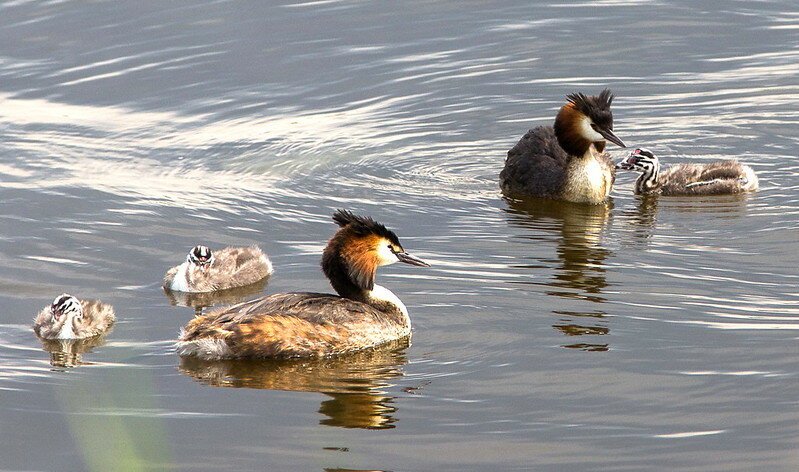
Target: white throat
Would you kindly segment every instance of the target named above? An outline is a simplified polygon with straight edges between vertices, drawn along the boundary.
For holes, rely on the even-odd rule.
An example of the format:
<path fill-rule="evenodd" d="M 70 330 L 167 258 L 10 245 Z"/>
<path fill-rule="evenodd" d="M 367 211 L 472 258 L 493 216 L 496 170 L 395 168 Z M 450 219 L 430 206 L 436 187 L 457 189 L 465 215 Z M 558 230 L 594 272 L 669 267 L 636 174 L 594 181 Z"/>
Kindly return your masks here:
<path fill-rule="evenodd" d="M 378 266 L 384 266 L 393 264 L 398 261 L 396 254 L 391 251 L 387 245 L 381 244 L 378 248 L 377 255 L 378 253 Z"/>
<path fill-rule="evenodd" d="M 582 119 L 580 120 L 579 127 L 580 132 L 582 136 L 589 140 L 593 142 L 605 141 L 605 138 L 599 133 L 593 129 L 591 125 L 593 121 L 587 116 L 583 115 Z"/>

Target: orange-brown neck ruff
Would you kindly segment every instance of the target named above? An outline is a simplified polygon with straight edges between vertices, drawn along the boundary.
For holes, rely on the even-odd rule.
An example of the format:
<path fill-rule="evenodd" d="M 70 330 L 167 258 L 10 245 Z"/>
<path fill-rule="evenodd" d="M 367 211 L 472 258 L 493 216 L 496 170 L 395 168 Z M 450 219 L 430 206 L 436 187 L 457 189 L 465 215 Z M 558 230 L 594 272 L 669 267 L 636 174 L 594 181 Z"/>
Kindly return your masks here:
<path fill-rule="evenodd" d="M 378 265 L 376 248 L 382 238 L 376 235 L 358 235 L 349 227 L 344 227 L 336 233 L 327 245 L 322 258 L 322 268 L 336 292 L 343 297 L 365 302 L 368 298 L 368 292 L 374 288 L 374 282 Z"/>
<path fill-rule="evenodd" d="M 345 242 L 342 253 L 345 260 L 349 265 L 349 273 L 352 280 L 364 290 L 373 290 L 378 264 L 378 255 L 377 248 L 380 243 L 384 241 L 384 238 L 374 235 L 370 235 Z"/>
<path fill-rule="evenodd" d="M 573 103 L 566 103 L 560 110 L 556 117 L 554 125 L 554 131 L 560 145 L 570 156 L 579 157 L 584 156 L 591 146 L 592 141 L 584 137 L 580 131 L 581 120 L 585 119 L 585 115 L 577 109 Z"/>

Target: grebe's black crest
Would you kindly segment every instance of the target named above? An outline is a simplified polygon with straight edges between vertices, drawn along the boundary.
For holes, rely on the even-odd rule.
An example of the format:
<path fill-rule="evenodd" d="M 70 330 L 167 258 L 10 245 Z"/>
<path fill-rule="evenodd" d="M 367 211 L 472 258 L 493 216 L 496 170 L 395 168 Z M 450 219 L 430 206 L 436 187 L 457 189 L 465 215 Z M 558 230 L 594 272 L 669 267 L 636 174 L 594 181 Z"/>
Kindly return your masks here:
<path fill-rule="evenodd" d="M 613 117 L 610 109 L 614 96 L 609 89 L 605 89 L 596 96 L 587 96 L 582 93 L 575 93 L 567 95 L 567 101 L 573 104 L 577 110 L 590 117 L 596 125 L 613 130 Z"/>
<path fill-rule="evenodd" d="M 336 291 L 343 297 L 357 299 L 363 296 L 363 291 L 372 291 L 378 266 L 396 262 L 401 262 L 413 265 L 430 266 L 425 262 L 406 253 L 395 233 L 369 217 L 358 216 L 347 210 L 339 209 L 333 214 L 333 219 L 341 228 L 330 240 L 323 254 L 322 261 L 322 268 Z"/>
<path fill-rule="evenodd" d="M 386 238 L 393 244 L 400 245 L 399 239 L 395 233 L 376 221 L 370 217 L 366 217 L 353 214 L 351 211 L 340 209 L 333 214 L 332 219 L 336 223 L 342 228 L 346 228 L 351 231 L 355 235 L 359 236 L 374 235 Z"/>

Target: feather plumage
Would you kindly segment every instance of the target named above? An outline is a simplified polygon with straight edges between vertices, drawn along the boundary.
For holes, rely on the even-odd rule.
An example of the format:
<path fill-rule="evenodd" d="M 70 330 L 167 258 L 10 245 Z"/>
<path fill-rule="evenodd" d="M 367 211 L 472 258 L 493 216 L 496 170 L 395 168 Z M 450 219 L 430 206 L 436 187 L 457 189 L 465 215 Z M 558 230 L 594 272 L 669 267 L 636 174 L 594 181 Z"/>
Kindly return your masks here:
<path fill-rule="evenodd" d="M 635 194 L 658 194 L 668 196 L 722 195 L 737 194 L 756 191 L 759 185 L 757 177 L 752 168 L 733 159 L 713 162 L 706 164 L 676 164 L 662 170 L 658 159 L 649 149 L 637 148 L 627 158 L 618 165 L 619 169 L 636 171 L 641 173 L 635 183 Z"/>
<path fill-rule="evenodd" d="M 341 227 L 328 243 L 322 258 L 322 269 L 339 295 L 312 293 L 287 293 L 268 296 L 222 309 L 194 319 L 181 332 L 177 346 L 178 353 L 183 356 L 195 356 L 205 359 L 314 357 L 340 354 L 373 347 L 408 336 L 410 332 L 410 320 L 404 305 L 394 294 L 374 283 L 377 266 L 399 261 L 413 263 L 415 259 L 405 253 L 395 234 L 370 218 L 364 218 L 339 209 L 333 219 Z M 386 254 L 394 260 L 386 260 Z"/>
<path fill-rule="evenodd" d="M 500 185 L 504 193 L 513 196 L 531 196 L 585 203 L 603 203 L 609 194 L 615 178 L 615 168 L 608 155 L 604 152 L 606 135 L 618 141 L 612 133 L 613 119 L 610 107 L 614 96 L 606 88 L 597 96 L 589 96 L 579 93 L 567 95 L 567 102 L 557 114 L 554 126 L 542 126 L 529 130 L 508 153 L 504 168 L 500 175 Z"/>
<path fill-rule="evenodd" d="M 227 247 L 213 252 L 213 258 L 212 262 L 204 266 L 196 264 L 189 260 L 178 266 L 171 268 L 166 274 L 163 281 L 163 288 L 167 290 L 195 293 L 219 291 L 253 284 L 264 279 L 273 273 L 273 266 L 267 255 L 257 246 L 249 247 Z"/>
<path fill-rule="evenodd" d="M 53 304 L 43 308 L 35 317 L 33 327 L 35 333 L 41 338 L 46 340 L 59 339 L 80 339 L 93 337 L 104 333 L 110 329 L 116 319 L 113 307 L 98 300 L 80 300 L 65 294 L 56 298 Z M 65 296 L 75 302 L 80 309 L 66 313 L 59 310 L 58 304 Z"/>

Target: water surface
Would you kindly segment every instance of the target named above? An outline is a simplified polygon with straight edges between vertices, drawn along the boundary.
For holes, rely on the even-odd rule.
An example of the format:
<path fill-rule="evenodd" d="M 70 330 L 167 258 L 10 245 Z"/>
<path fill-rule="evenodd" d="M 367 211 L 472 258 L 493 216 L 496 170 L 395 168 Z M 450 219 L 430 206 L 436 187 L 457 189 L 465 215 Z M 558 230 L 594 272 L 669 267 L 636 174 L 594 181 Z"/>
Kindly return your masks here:
<path fill-rule="evenodd" d="M 495 3 L 322 1 L 296 4 L 213 2 L 15 2 L 0 2 L 0 421 L 3 470 L 405 470 L 700 470 L 704 471 L 797 470 L 799 347 L 797 127 L 799 123 L 799 16 L 792 2 L 502 2 Z M 171 347 L 178 331 L 208 301 L 170 299 L 160 289 L 161 276 L 194 245 L 261 245 L 278 269 L 266 288 L 236 295 L 245 298 L 288 290 L 330 290 L 318 267 L 321 249 L 335 228 L 329 217 L 340 206 L 373 216 L 397 232 L 408 250 L 434 264 L 430 269 L 391 266 L 378 277 L 407 304 L 414 322 L 413 342 L 346 359 L 276 363 L 206 363 L 178 358 Z M 760 175 L 761 192 L 746 197 L 639 199 L 632 195 L 633 175 L 620 175 L 607 208 L 512 201 L 500 196 L 497 177 L 507 151 L 529 127 L 550 123 L 567 92 L 597 92 L 607 85 L 615 91 L 615 131 L 627 144 L 651 147 L 665 163 L 738 157 Z M 69 346 L 42 345 L 29 328 L 33 315 L 62 291 L 114 304 L 120 321 L 103 341 Z"/>

